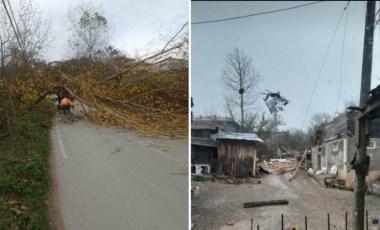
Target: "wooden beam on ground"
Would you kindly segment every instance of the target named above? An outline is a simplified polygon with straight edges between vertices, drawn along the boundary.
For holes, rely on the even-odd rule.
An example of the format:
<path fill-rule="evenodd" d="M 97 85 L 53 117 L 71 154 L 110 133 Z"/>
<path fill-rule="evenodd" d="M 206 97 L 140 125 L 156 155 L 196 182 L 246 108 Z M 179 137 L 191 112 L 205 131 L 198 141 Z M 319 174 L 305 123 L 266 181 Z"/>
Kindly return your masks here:
<path fill-rule="evenodd" d="M 293 175 L 289 178 L 289 181 L 291 181 L 294 177 L 298 171 L 298 169 L 299 169 L 301 165 L 304 160 L 305 156 L 306 158 L 307 152 L 309 150 L 306 149 L 303 156 L 302 157 L 299 163 L 297 168 L 296 169 L 296 170 Z"/>
<path fill-rule="evenodd" d="M 262 206 L 275 205 L 287 205 L 289 202 L 286 200 L 270 200 L 268 201 L 251 202 L 248 202 L 243 204 L 244 208 L 258 207 Z"/>

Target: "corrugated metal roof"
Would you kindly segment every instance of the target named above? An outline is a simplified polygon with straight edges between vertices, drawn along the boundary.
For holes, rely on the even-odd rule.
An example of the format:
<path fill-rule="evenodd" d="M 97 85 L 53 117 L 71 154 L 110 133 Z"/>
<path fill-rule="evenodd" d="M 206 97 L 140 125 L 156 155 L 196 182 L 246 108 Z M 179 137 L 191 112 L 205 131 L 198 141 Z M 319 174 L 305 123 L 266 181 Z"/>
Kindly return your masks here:
<path fill-rule="evenodd" d="M 218 133 L 210 136 L 213 140 L 222 139 L 243 140 L 260 142 L 263 142 L 256 134 L 252 133 L 242 133 L 224 132 L 220 132 Z"/>
<path fill-rule="evenodd" d="M 345 113 L 341 114 L 336 117 L 332 121 L 327 124 L 326 123 L 324 137 L 325 141 L 332 140 L 343 137 L 348 135 L 352 137 L 355 133 L 355 116 L 359 113 L 356 111 L 348 111 Z"/>
<path fill-rule="evenodd" d="M 194 145 L 204 146 L 211 147 L 217 147 L 216 142 L 213 140 L 208 138 L 204 138 L 192 137 L 191 140 L 191 144 Z"/>
<path fill-rule="evenodd" d="M 344 137 L 348 135 L 350 136 L 354 136 L 355 134 L 355 120 L 356 120 L 355 116 L 357 116 L 359 112 L 355 111 L 349 111 L 334 118 L 332 122 L 329 123 L 325 126 L 324 141 L 327 142 L 338 139 Z M 380 120 L 379 118 L 372 121 L 371 124 L 370 132 L 370 136 L 376 137 L 380 137 Z"/>

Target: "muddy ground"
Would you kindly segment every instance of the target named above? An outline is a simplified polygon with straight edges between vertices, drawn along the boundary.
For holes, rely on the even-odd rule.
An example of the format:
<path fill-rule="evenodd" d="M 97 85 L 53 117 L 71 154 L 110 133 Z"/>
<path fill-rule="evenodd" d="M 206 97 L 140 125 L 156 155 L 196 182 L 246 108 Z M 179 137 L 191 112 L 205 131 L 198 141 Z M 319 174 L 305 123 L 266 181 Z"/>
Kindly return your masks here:
<path fill-rule="evenodd" d="M 253 218 L 254 230 L 259 224 L 260 230 L 265 229 L 271 230 L 276 229 L 281 229 L 281 214 L 284 214 L 284 224 L 298 225 L 301 229 L 305 229 L 305 216 L 307 216 L 308 225 L 308 229 L 327 230 L 327 215 L 330 214 L 330 223 L 331 229 L 345 229 L 345 213 L 348 212 L 348 229 L 351 229 L 352 214 L 354 194 L 352 191 L 348 191 L 323 187 L 317 181 L 312 178 L 307 176 L 305 172 L 299 171 L 296 177 L 291 182 L 287 181 L 291 174 L 277 175 L 266 175 L 261 177 L 261 184 L 253 184 L 245 183 L 237 185 L 235 184 L 227 184 L 222 180 L 199 182 L 192 181 L 192 185 L 200 188 L 194 191 L 192 197 L 192 217 L 193 229 L 200 230 L 223 229 L 221 230 L 246 229 L 251 229 L 251 218 Z M 370 195 L 366 197 L 366 208 L 369 214 L 369 223 L 373 217 L 380 218 L 380 197 Z M 269 200 L 278 200 L 281 199 L 288 199 L 289 205 L 271 206 L 267 206 L 252 208 L 243 208 L 243 203 L 247 202 Z M 380 229 L 378 225 L 369 224 L 369 229 Z"/>

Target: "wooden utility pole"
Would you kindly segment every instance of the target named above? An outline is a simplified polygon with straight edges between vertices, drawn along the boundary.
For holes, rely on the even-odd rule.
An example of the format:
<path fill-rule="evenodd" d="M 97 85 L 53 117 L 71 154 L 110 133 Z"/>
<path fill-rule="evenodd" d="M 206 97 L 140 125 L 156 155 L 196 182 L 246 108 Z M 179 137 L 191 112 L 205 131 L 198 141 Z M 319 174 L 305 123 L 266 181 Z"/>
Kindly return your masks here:
<path fill-rule="evenodd" d="M 354 162 L 356 178 L 354 189 L 354 196 L 353 229 L 356 230 L 364 230 L 365 195 L 367 189 L 366 182 L 366 178 L 368 171 L 369 163 L 369 159 L 367 156 L 367 149 L 369 138 L 368 128 L 370 124 L 370 120 L 364 117 L 358 119 L 358 126 L 356 134 L 358 138 L 357 147 L 358 152 L 356 162 Z M 375 17 L 375 13 L 376 1 L 367 1 L 365 26 L 364 45 L 363 52 L 362 73 L 360 97 L 360 106 L 361 108 L 365 107 L 368 99 L 371 83 L 372 62 L 373 44 Z"/>

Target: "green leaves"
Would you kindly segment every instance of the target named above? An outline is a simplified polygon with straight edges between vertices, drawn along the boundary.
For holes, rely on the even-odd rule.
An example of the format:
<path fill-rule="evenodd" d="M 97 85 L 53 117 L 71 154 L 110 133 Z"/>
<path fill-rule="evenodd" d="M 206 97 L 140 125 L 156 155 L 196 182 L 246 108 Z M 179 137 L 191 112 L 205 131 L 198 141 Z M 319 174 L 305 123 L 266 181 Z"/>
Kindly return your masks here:
<path fill-rule="evenodd" d="M 79 23 L 80 28 L 95 27 L 93 26 L 103 27 L 107 27 L 107 19 L 103 16 L 98 13 L 99 12 L 92 13 L 87 10 L 85 10 L 78 23 Z"/>

